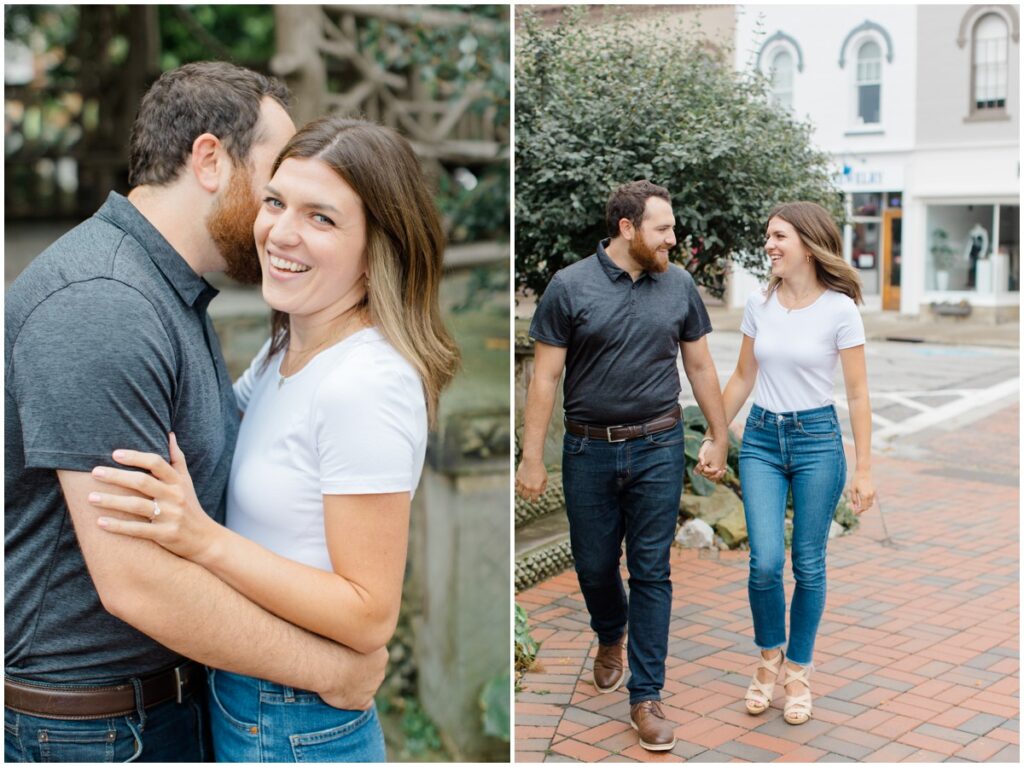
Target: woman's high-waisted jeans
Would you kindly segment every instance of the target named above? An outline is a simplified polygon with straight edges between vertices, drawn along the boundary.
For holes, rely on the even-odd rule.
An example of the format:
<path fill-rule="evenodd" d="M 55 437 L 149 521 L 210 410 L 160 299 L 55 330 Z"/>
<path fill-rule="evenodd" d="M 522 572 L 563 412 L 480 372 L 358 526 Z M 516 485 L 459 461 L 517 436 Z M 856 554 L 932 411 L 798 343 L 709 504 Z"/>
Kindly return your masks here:
<path fill-rule="evenodd" d="M 834 406 L 777 414 L 754 405 L 746 422 L 740 459 L 740 474 L 751 553 L 748 589 L 757 647 L 771 649 L 786 645 L 785 596 L 783 585 L 785 511 L 788 492 L 792 491 L 794 509 L 792 547 L 792 560 L 795 588 L 790 614 L 790 630 L 787 656 L 794 664 L 811 665 L 815 640 L 826 597 L 826 548 L 831 522 L 845 483 L 846 465 L 839 422 Z"/>
<path fill-rule="evenodd" d="M 387 761 L 382 730 L 374 706 L 365 711 L 336 709 L 328 705 L 315 693 L 294 689 L 264 680 L 209 668 L 209 705 L 215 757 L 217 762 L 383 762 Z"/>

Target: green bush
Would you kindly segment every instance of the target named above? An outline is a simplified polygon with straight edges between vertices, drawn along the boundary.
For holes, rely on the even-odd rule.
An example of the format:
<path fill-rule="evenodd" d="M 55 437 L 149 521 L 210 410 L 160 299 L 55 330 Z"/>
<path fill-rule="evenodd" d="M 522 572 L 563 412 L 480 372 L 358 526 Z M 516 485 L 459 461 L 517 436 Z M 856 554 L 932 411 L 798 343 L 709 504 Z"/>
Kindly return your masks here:
<path fill-rule="evenodd" d="M 484 733 L 508 743 L 510 739 L 510 674 L 507 667 L 486 683 L 480 695 L 481 717 Z"/>
<path fill-rule="evenodd" d="M 765 77 L 735 72 L 730 52 L 717 50 L 699 35 L 672 34 L 671 17 L 664 17 L 657 32 L 624 19 L 601 25 L 581 25 L 582 10 L 573 10 L 560 23 L 546 28 L 528 13 L 517 39 L 515 130 L 516 287 L 541 294 L 556 270 L 593 252 L 598 241 L 606 236 L 602 218 L 609 193 L 619 184 L 644 177 L 668 188 L 673 198 L 679 244 L 671 255 L 714 295 L 721 296 L 727 257 L 765 278 L 768 272 L 762 248 L 766 213 L 778 202 L 801 199 L 820 202 L 841 219 L 840 197 L 832 185 L 827 155 L 811 147 L 811 125 L 795 121 L 785 110 L 770 104 Z"/>
<path fill-rule="evenodd" d="M 530 634 L 527 612 L 516 603 L 515 608 L 515 634 L 514 638 L 515 646 L 515 667 L 517 678 L 528 670 L 533 665 L 540 645 Z"/>

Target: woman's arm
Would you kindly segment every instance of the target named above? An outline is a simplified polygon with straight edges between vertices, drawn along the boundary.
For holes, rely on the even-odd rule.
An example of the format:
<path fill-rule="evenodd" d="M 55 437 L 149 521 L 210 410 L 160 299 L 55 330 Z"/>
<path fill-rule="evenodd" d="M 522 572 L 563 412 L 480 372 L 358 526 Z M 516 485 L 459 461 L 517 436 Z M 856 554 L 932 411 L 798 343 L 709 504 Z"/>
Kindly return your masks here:
<path fill-rule="evenodd" d="M 324 495 L 324 521 L 327 544 L 334 572 L 329 572 L 284 558 L 220 525 L 205 552 L 194 560 L 265 609 L 290 622 L 364 653 L 384 647 L 395 630 L 399 612 L 407 549 L 410 502 L 410 492 L 363 495 Z"/>
<path fill-rule="evenodd" d="M 101 508 L 127 512 L 148 521 L 134 521 L 101 516 L 96 523 L 109 532 L 152 540 L 180 556 L 201 565 L 265 609 L 294 624 L 368 654 L 380 648 L 390 639 L 397 621 L 405 565 L 410 504 L 410 492 L 356 495 L 323 495 L 325 534 L 333 572 L 301 564 L 276 554 L 216 523 L 199 506 L 182 453 L 172 435 L 170 446 L 171 465 L 157 455 L 124 450 L 115 451 L 114 459 L 123 465 L 146 469 L 149 473 L 97 467 L 92 474 L 100 482 L 133 490 L 147 497 L 92 493 L 88 502 Z M 154 498 L 161 512 L 154 516 Z"/>
<path fill-rule="evenodd" d="M 874 501 L 875 491 L 871 476 L 871 439 L 872 419 L 868 387 L 864 345 L 839 350 L 843 370 L 847 399 L 852 425 L 856 455 L 856 467 L 850 491 L 850 497 L 854 512 L 859 514 L 870 508 Z"/>
<path fill-rule="evenodd" d="M 752 391 L 756 381 L 758 366 L 754 353 L 754 338 L 743 334 L 741 347 L 735 371 L 730 377 L 723 392 L 723 397 L 726 421 L 727 426 L 733 421 Z"/>
<path fill-rule="evenodd" d="M 724 444 L 728 444 L 728 427 L 748 397 L 756 381 L 757 363 L 753 351 L 753 339 L 744 333 L 737 365 L 722 394 L 725 424 Z M 726 464 L 716 473 L 707 471 L 708 442 L 713 444 L 716 431 L 710 423 L 701 444 L 696 471 L 714 481 L 720 481 L 727 469 Z"/>

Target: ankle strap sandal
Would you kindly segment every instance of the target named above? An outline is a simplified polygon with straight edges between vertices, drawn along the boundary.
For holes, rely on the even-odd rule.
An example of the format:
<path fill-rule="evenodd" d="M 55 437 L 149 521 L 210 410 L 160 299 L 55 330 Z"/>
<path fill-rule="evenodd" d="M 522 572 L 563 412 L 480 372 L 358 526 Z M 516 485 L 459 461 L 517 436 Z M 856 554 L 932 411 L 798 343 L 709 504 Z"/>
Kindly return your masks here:
<path fill-rule="evenodd" d="M 746 709 L 751 715 L 759 715 L 769 708 L 773 698 L 774 689 L 781 665 L 784 660 L 784 653 L 781 649 L 778 655 L 770 659 L 760 656 L 760 662 L 755 672 L 745 695 Z M 767 670 L 771 676 L 771 681 L 763 682 L 758 679 L 758 672 L 761 668 Z"/>

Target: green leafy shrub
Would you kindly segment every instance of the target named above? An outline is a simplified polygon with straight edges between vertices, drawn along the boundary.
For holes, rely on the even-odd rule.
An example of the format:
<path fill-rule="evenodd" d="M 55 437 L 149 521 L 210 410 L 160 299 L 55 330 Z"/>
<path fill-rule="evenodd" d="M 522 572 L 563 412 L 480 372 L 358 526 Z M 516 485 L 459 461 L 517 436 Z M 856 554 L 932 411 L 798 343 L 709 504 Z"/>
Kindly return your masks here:
<path fill-rule="evenodd" d="M 514 660 L 517 678 L 527 671 L 534 664 L 540 644 L 530 635 L 528 616 L 525 610 L 516 603 L 515 608 L 515 656 Z"/>
<path fill-rule="evenodd" d="M 679 243 L 671 255 L 714 295 L 721 296 L 727 258 L 766 278 L 768 268 L 762 251 L 765 217 L 775 203 L 799 199 L 820 202 L 842 219 L 840 197 L 832 185 L 827 155 L 811 147 L 811 124 L 795 121 L 786 111 L 770 103 L 766 78 L 734 71 L 731 52 L 718 50 L 700 35 L 672 33 L 670 15 L 664 18 L 657 33 L 624 19 L 601 25 L 583 25 L 582 10 L 568 10 L 562 22 L 546 28 L 528 12 L 517 38 L 515 131 L 516 288 L 542 294 L 555 271 L 593 252 L 598 241 L 606 236 L 603 215 L 609 193 L 619 184 L 644 177 L 666 187 L 672 195 Z"/>
<path fill-rule="evenodd" d="M 508 743 L 510 739 L 510 676 L 509 669 L 505 668 L 485 684 L 480 696 L 481 714 L 484 734 L 498 738 Z"/>

